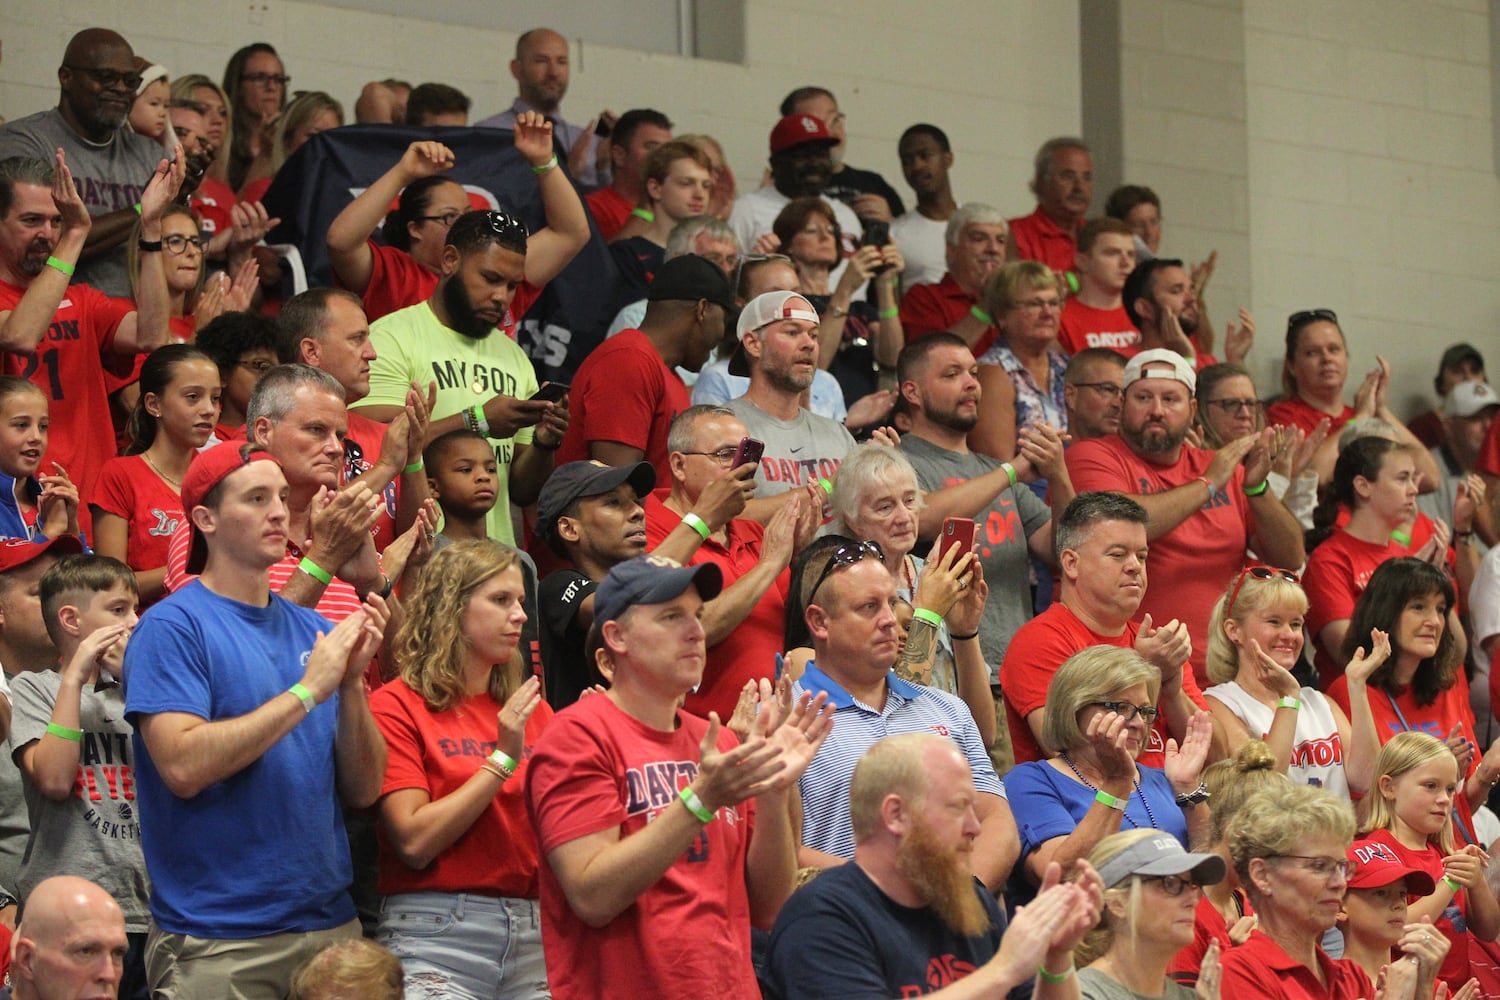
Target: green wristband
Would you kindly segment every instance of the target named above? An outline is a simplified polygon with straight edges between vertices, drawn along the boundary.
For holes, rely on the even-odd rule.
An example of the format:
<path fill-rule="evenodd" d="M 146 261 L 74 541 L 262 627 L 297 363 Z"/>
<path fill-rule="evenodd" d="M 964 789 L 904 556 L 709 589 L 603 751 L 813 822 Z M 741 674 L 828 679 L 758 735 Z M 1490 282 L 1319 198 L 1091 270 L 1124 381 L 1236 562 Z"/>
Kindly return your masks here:
<path fill-rule="evenodd" d="M 1398 529 L 1395 529 L 1390 532 L 1390 538 L 1404 546 L 1409 548 L 1412 543 L 1412 537 L 1407 533 Z"/>
<path fill-rule="evenodd" d="M 294 684 L 288 689 L 288 693 L 293 694 L 301 702 L 306 714 L 310 714 L 317 706 L 317 701 L 306 686 L 299 682 Z"/>
<path fill-rule="evenodd" d="M 899 314 L 899 307 L 892 307 L 887 309 L 881 310 L 878 314 L 879 318 L 883 319 L 896 318 Z"/>
<path fill-rule="evenodd" d="M 1095 801 L 1108 807 L 1122 812 L 1126 809 L 1127 798 L 1116 797 L 1102 790 L 1096 790 Z"/>
<path fill-rule="evenodd" d="M 1075 972 L 1075 967 L 1072 964 L 1063 974 L 1055 974 L 1050 972 L 1043 966 L 1038 969 L 1038 976 L 1048 983 L 1056 985 L 1066 982 Z"/>
<path fill-rule="evenodd" d="M 54 256 L 49 256 L 46 261 L 46 266 L 50 267 L 70 277 L 74 276 L 75 272 L 75 265 L 69 263 Z"/>
<path fill-rule="evenodd" d="M 296 568 L 326 586 L 332 583 L 332 574 L 320 567 L 308 557 L 304 557 Z"/>
<path fill-rule="evenodd" d="M 49 722 L 46 727 L 45 733 L 76 743 L 81 743 L 82 735 L 82 730 L 66 727 L 56 723 Z"/>
<path fill-rule="evenodd" d="M 977 305 L 970 308 L 969 315 L 987 325 L 993 325 L 994 321 L 991 316 Z"/>
<path fill-rule="evenodd" d="M 513 774 L 519 763 L 497 747 L 489 756 L 487 760 L 493 763 L 508 775 Z"/>
<path fill-rule="evenodd" d="M 679 797 L 689 811 L 700 821 L 706 824 L 712 822 L 714 815 L 704 804 L 691 787 L 685 786 L 679 791 Z"/>
<path fill-rule="evenodd" d="M 1018 476 L 1015 468 L 1013 464 L 1009 462 L 1005 462 L 1001 464 L 1001 468 L 1007 475 L 1011 487 L 1015 487 L 1018 482 Z"/>
<path fill-rule="evenodd" d="M 1268 479 L 1261 482 L 1257 487 L 1247 487 L 1243 489 L 1245 496 L 1250 497 L 1257 497 L 1265 493 L 1268 488 Z"/>
<path fill-rule="evenodd" d="M 418 460 L 408 465 L 403 468 L 403 474 L 414 474 L 424 469 L 424 461 L 420 457 Z"/>
<path fill-rule="evenodd" d="M 1279 708 L 1287 708 L 1295 711 L 1300 709 L 1300 699 L 1293 697 L 1280 697 L 1275 705 Z"/>
<path fill-rule="evenodd" d="M 558 166 L 558 160 L 555 153 L 547 162 L 541 165 L 534 165 L 530 168 L 534 174 L 539 175 L 545 174 Z"/>
<path fill-rule="evenodd" d="M 709 539 L 711 532 L 709 527 L 705 521 L 699 516 L 694 513 L 690 512 L 682 516 L 682 522 L 686 524 L 701 536 L 705 541 Z"/>
<path fill-rule="evenodd" d="M 1464 886 L 1450 875 L 1445 875 L 1441 877 L 1440 882 L 1449 888 L 1455 894 L 1461 891 Z"/>
<path fill-rule="evenodd" d="M 141 203 L 137 202 L 132 207 L 135 212 L 138 216 L 143 214 L 143 211 Z"/>
<path fill-rule="evenodd" d="M 652 210 L 643 208 L 636 208 L 632 210 L 631 215 L 648 223 L 653 223 L 655 220 L 654 212 Z"/>
<path fill-rule="evenodd" d="M 829 478 L 820 478 L 818 482 L 824 491 L 826 495 L 830 496 L 834 494 L 835 488 L 834 484 Z"/>
<path fill-rule="evenodd" d="M 923 608 L 916 608 L 913 612 L 913 618 L 919 620 L 923 621 L 931 625 L 935 628 L 939 628 L 943 623 L 942 617 L 932 610 Z"/>

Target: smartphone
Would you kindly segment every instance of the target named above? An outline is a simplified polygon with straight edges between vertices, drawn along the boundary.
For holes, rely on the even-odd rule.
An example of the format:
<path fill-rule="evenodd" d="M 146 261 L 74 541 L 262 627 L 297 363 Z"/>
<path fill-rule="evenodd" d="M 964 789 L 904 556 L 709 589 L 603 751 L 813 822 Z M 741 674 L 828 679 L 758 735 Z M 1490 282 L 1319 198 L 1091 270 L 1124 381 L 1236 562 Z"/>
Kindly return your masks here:
<path fill-rule="evenodd" d="M 739 444 L 730 468 L 738 468 L 747 463 L 758 465 L 765 448 L 764 442 L 750 437 L 743 437 Z"/>
<path fill-rule="evenodd" d="M 570 388 L 569 383 L 547 382 L 529 399 L 555 403 L 561 402 L 566 396 Z"/>
<path fill-rule="evenodd" d="M 878 220 L 865 220 L 863 224 L 863 230 L 859 245 L 883 248 L 890 243 L 890 223 Z M 880 275 L 888 270 L 890 265 L 883 264 L 873 272 Z"/>
<path fill-rule="evenodd" d="M 945 519 L 942 523 L 938 556 L 939 563 L 952 548 L 960 548 L 961 554 L 972 551 L 975 537 L 975 521 L 969 518 L 951 517 Z"/>
<path fill-rule="evenodd" d="M 600 138 L 608 138 L 612 130 L 609 122 L 602 114 L 598 119 L 593 133 Z"/>

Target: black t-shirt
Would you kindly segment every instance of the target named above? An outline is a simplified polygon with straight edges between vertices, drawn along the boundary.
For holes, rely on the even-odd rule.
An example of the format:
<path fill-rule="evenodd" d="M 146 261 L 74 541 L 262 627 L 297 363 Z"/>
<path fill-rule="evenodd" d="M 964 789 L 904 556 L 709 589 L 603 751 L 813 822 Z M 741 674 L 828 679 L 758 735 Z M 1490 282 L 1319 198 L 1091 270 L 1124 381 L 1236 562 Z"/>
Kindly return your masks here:
<path fill-rule="evenodd" d="M 994 897 L 976 879 L 974 889 L 992 918 L 992 930 L 978 937 L 960 937 L 949 930 L 929 908 L 905 908 L 887 897 L 854 862 L 824 871 L 807 885 L 796 891 L 782 908 L 772 934 L 766 982 L 769 997 L 781 1000 L 890 998 L 923 995 L 951 985 L 991 959 L 997 951 L 1006 920 Z"/>
<path fill-rule="evenodd" d="M 833 174 L 831 180 L 824 190 L 824 195 L 851 205 L 856 195 L 863 194 L 879 194 L 888 202 L 893 219 L 898 218 L 906 212 L 901 197 L 878 173 L 846 165 L 843 169 Z"/>
<path fill-rule="evenodd" d="M 595 591 L 597 583 L 573 568 L 553 572 L 542 581 L 539 589 L 540 637 L 547 700 L 556 712 L 577 701 L 583 690 L 595 684 L 595 670 L 585 659 L 586 629 L 580 627 L 577 615 L 582 602 Z"/>

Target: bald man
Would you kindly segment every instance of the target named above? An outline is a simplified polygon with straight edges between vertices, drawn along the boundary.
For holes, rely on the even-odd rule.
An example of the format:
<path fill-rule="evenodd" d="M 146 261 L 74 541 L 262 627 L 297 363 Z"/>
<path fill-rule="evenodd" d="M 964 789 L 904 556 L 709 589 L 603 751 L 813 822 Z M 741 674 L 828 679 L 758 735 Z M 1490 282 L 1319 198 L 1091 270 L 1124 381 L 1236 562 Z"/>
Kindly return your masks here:
<path fill-rule="evenodd" d="M 65 150 L 66 160 L 93 222 L 76 268 L 76 280 L 93 286 L 113 297 L 131 298 L 124 244 L 139 216 L 135 208 L 160 159 L 167 154 L 162 145 L 136 133 L 125 123 L 141 79 L 130 44 L 117 33 L 100 27 L 79 31 L 68 44 L 58 71 L 60 98 L 58 106 L 0 126 L 0 159 L 19 155 L 53 162 L 58 148 Z"/>
<path fill-rule="evenodd" d="M 13 1000 L 75 1000 L 79 998 L 117 997 L 128 944 L 123 915 L 113 898 L 101 888 L 88 880 L 72 876 L 56 876 L 39 883 L 25 902 L 24 917 L 16 930 L 11 975 Z"/>

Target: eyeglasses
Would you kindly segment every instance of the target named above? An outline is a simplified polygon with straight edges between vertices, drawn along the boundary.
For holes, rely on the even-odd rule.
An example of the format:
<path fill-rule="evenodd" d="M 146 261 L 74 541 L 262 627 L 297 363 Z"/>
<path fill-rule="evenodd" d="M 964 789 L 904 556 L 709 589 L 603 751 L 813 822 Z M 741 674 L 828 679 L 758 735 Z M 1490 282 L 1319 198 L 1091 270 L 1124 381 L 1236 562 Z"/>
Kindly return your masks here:
<path fill-rule="evenodd" d="M 1258 565 L 1245 568 L 1238 576 L 1224 607 L 1225 614 L 1230 615 L 1234 608 L 1238 593 L 1247 577 L 1253 577 L 1258 580 L 1267 581 L 1278 578 L 1294 584 L 1300 584 L 1300 577 L 1294 572 L 1278 568 Z"/>
<path fill-rule="evenodd" d="M 735 253 L 726 253 L 710 252 L 697 254 L 723 270 L 732 270 L 738 267 L 740 256 Z"/>
<path fill-rule="evenodd" d="M 882 548 L 877 541 L 869 540 L 842 544 L 834 549 L 832 557 L 827 563 L 809 592 L 806 603 L 812 605 L 820 588 L 836 569 L 849 567 L 871 556 L 883 563 L 885 557 Z"/>
<path fill-rule="evenodd" d="M 1088 383 L 1072 383 L 1077 388 L 1089 389 L 1110 400 L 1122 398 L 1124 391 L 1123 387 L 1114 383 L 1106 382 L 1090 382 Z"/>
<path fill-rule="evenodd" d="M 1137 705 L 1122 701 L 1099 701 L 1087 703 L 1084 707 L 1100 707 L 1119 715 L 1127 722 L 1132 721 L 1138 714 L 1148 726 L 1155 721 L 1159 713 L 1156 707 L 1149 705 Z"/>
<path fill-rule="evenodd" d="M 1200 889 L 1201 885 L 1189 877 L 1168 875 L 1159 877 L 1143 877 L 1140 881 L 1156 883 L 1165 896 L 1173 897 L 1179 897 L 1189 889 Z"/>
<path fill-rule="evenodd" d="M 1217 408 L 1227 415 L 1232 413 L 1237 414 L 1247 411 L 1253 413 L 1258 412 L 1264 404 L 1258 399 L 1246 399 L 1224 398 L 1226 399 L 1211 400 L 1207 401 L 1207 405 Z"/>
<path fill-rule="evenodd" d="M 1308 862 L 1299 867 L 1319 878 L 1328 879 L 1332 877 L 1336 871 L 1341 878 L 1347 878 L 1353 870 L 1354 863 L 1345 858 L 1317 857 L 1281 854 L 1271 856 L 1272 859 L 1290 859 Z"/>
<path fill-rule="evenodd" d="M 286 87 L 291 80 L 291 76 L 265 73 L 242 73 L 239 79 L 243 83 L 248 83 L 255 86 L 269 86 Z"/>
<path fill-rule="evenodd" d="M 692 455 L 713 458 L 720 466 L 728 467 L 738 452 L 738 446 L 726 446 L 714 451 L 685 451 L 680 453 L 686 455 Z"/>
<path fill-rule="evenodd" d="M 1061 309 L 1063 304 L 1060 298 L 1032 298 L 1016 302 L 1014 307 L 1031 312 L 1039 312 L 1047 310 Z"/>
<path fill-rule="evenodd" d="M 253 372 L 258 376 L 262 376 L 275 366 L 276 363 L 262 359 L 254 361 L 243 361 L 237 362 L 236 366 Z"/>
<path fill-rule="evenodd" d="M 131 72 L 124 73 L 111 70 L 104 70 L 87 67 L 64 65 L 66 69 L 86 75 L 103 89 L 113 89 L 122 85 L 129 90 L 134 91 L 139 88 L 143 80 L 143 76 L 139 73 Z"/>
<path fill-rule="evenodd" d="M 437 221 L 442 223 L 446 227 L 451 227 L 458 218 L 465 213 L 461 211 L 450 211 L 435 215 L 430 215 L 416 216 L 415 218 L 420 221 Z"/>
<path fill-rule="evenodd" d="M 1332 310 L 1324 308 L 1305 310 L 1291 314 L 1288 320 L 1288 330 L 1316 321 L 1325 321 L 1338 325 L 1339 321 L 1336 313 Z"/>
<path fill-rule="evenodd" d="M 166 250 L 175 255 L 181 255 L 185 253 L 189 244 L 201 252 L 208 242 L 200 236 L 188 237 L 174 234 L 174 235 L 163 236 L 161 241 Z"/>

